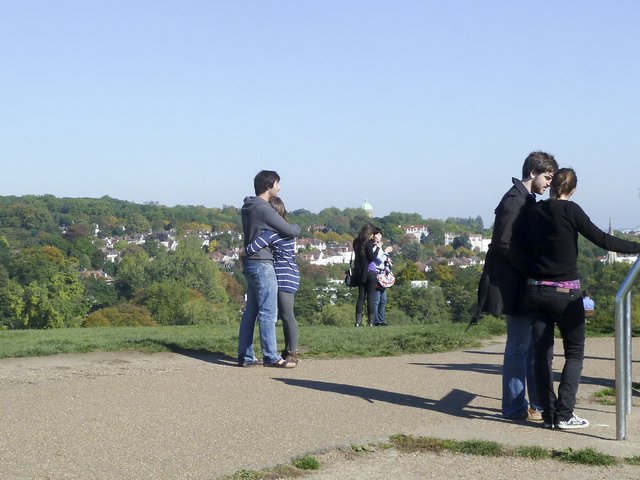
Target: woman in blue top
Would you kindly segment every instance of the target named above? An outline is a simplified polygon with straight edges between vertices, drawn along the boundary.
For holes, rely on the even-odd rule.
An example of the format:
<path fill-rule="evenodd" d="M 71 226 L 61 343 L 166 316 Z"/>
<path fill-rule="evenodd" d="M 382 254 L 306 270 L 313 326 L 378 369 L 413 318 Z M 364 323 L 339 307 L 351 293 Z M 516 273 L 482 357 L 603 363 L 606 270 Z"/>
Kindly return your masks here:
<path fill-rule="evenodd" d="M 373 262 L 377 274 L 389 273 L 391 270 L 392 262 L 389 254 L 393 251 L 393 247 L 389 246 L 382 248 L 382 233 L 379 232 L 374 235 L 374 247 L 376 250 L 376 257 Z M 374 326 L 387 326 L 386 315 L 387 289 L 378 282 L 373 299 L 374 310 L 376 317 L 373 323 Z"/>
<path fill-rule="evenodd" d="M 270 248 L 273 254 L 274 266 L 278 284 L 278 315 L 282 321 L 285 343 L 285 348 L 282 353 L 282 357 L 289 362 L 298 362 L 298 325 L 294 313 L 294 297 L 299 287 L 300 279 L 299 269 L 295 260 L 295 239 L 291 237 L 282 237 L 274 231 L 268 229 L 263 231 L 244 249 L 249 256 L 256 254 L 262 248 Z M 286 211 L 283 201 L 278 197 L 272 197 L 269 202 L 279 215 L 286 219 Z"/>

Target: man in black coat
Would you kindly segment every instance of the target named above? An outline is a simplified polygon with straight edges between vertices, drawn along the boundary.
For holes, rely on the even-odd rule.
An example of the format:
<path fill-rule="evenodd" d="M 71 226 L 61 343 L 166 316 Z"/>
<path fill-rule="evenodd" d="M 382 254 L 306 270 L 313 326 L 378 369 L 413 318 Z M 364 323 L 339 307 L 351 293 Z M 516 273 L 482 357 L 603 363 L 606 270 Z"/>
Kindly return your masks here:
<path fill-rule="evenodd" d="M 536 151 L 528 155 L 524 162 L 522 170 L 522 181 L 512 177 L 513 185 L 504 195 L 495 210 L 495 217 L 491 243 L 487 254 L 478 292 L 477 316 L 484 312 L 496 316 L 505 315 L 507 326 L 507 339 L 504 353 L 502 379 L 502 413 L 505 418 L 542 421 L 534 380 L 533 367 L 533 345 L 531 339 L 531 321 L 523 316 L 522 302 L 526 288 L 526 273 L 527 257 L 515 239 L 515 234 L 522 219 L 523 207 L 529 202 L 536 203 L 535 194 L 542 194 L 549 186 L 554 172 L 559 168 L 552 154 Z M 525 394 L 528 389 L 530 404 Z"/>

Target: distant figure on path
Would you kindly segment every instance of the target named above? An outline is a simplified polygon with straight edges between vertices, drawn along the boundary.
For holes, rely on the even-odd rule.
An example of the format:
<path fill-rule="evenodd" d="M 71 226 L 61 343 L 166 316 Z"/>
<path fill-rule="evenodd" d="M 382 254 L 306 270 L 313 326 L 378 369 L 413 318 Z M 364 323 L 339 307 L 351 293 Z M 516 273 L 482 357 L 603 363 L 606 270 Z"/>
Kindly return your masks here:
<path fill-rule="evenodd" d="M 541 409 L 537 396 L 533 366 L 534 351 L 531 336 L 531 321 L 523 315 L 522 302 L 526 288 L 526 256 L 514 236 L 522 219 L 522 211 L 526 204 L 536 205 L 535 194 L 542 194 L 547 189 L 558 166 L 554 157 L 548 153 L 537 151 L 529 154 L 524 161 L 522 169 L 522 181 L 512 177 L 513 185 L 505 194 L 496 208 L 492 237 L 478 291 L 478 303 L 476 317 L 483 312 L 496 316 L 506 315 L 507 337 L 503 361 L 502 382 L 502 415 L 507 419 L 542 421 Z M 529 403 L 525 396 L 528 391 Z"/>
<path fill-rule="evenodd" d="M 283 359 L 277 351 L 275 328 L 277 317 L 277 304 L 278 286 L 273 261 L 273 255 L 269 249 L 262 249 L 254 255 L 243 258 L 243 272 L 247 281 L 247 299 L 245 309 L 239 326 L 238 357 L 238 365 L 246 367 L 257 365 L 258 361 L 254 354 L 253 341 L 256 320 L 259 326 L 264 367 L 294 368 L 297 364 Z M 270 229 L 285 237 L 294 237 L 299 235 L 300 229 L 298 225 L 291 225 L 278 215 L 268 201 L 277 195 L 280 189 L 280 176 L 274 171 L 263 170 L 257 174 L 254 180 L 255 197 L 246 197 L 241 211 L 245 249 L 263 230 Z"/>

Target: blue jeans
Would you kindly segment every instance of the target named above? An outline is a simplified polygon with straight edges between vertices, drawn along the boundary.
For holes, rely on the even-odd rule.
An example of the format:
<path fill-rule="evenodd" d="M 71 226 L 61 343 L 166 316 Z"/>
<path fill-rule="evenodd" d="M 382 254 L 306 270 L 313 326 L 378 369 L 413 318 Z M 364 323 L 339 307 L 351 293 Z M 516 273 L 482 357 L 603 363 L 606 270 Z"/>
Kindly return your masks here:
<path fill-rule="evenodd" d="M 253 344 L 255 325 L 257 320 L 259 326 L 263 364 L 270 364 L 278 361 L 281 357 L 277 351 L 276 332 L 275 326 L 277 319 L 277 298 L 278 288 L 273 262 L 253 261 L 246 260 L 244 264 L 244 273 L 247 283 L 247 299 L 245 308 L 239 327 L 238 359 L 239 363 L 248 363 L 256 361 Z"/>
<path fill-rule="evenodd" d="M 502 385 L 502 413 L 504 417 L 516 417 L 527 411 L 530 406 L 541 412 L 535 381 L 534 366 L 534 353 L 531 323 L 528 318 L 511 316 L 507 315 L 506 321 L 507 325 L 507 338 L 503 362 Z M 527 402 L 526 393 L 528 393 L 530 402 Z"/>
<path fill-rule="evenodd" d="M 374 324 L 384 324 L 385 322 L 386 314 L 385 310 L 386 310 L 387 297 L 386 288 L 382 288 L 378 287 L 375 292 L 373 299 L 373 309 L 376 314 Z"/>

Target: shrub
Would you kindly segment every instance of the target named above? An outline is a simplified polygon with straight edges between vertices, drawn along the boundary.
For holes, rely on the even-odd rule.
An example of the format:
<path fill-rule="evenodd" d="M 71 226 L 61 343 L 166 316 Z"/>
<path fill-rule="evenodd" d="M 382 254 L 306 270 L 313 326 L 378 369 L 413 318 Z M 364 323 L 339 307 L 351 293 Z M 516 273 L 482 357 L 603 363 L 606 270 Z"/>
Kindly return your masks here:
<path fill-rule="evenodd" d="M 153 326 L 157 325 L 148 309 L 128 303 L 124 303 L 116 306 L 102 309 L 92 313 L 85 318 L 82 323 L 83 327 L 131 326 Z"/>
<path fill-rule="evenodd" d="M 183 323 L 189 325 L 231 325 L 237 323 L 240 316 L 238 310 L 231 305 L 215 304 L 210 302 L 204 298 L 195 298 L 184 304 L 181 310 L 181 318 Z"/>

